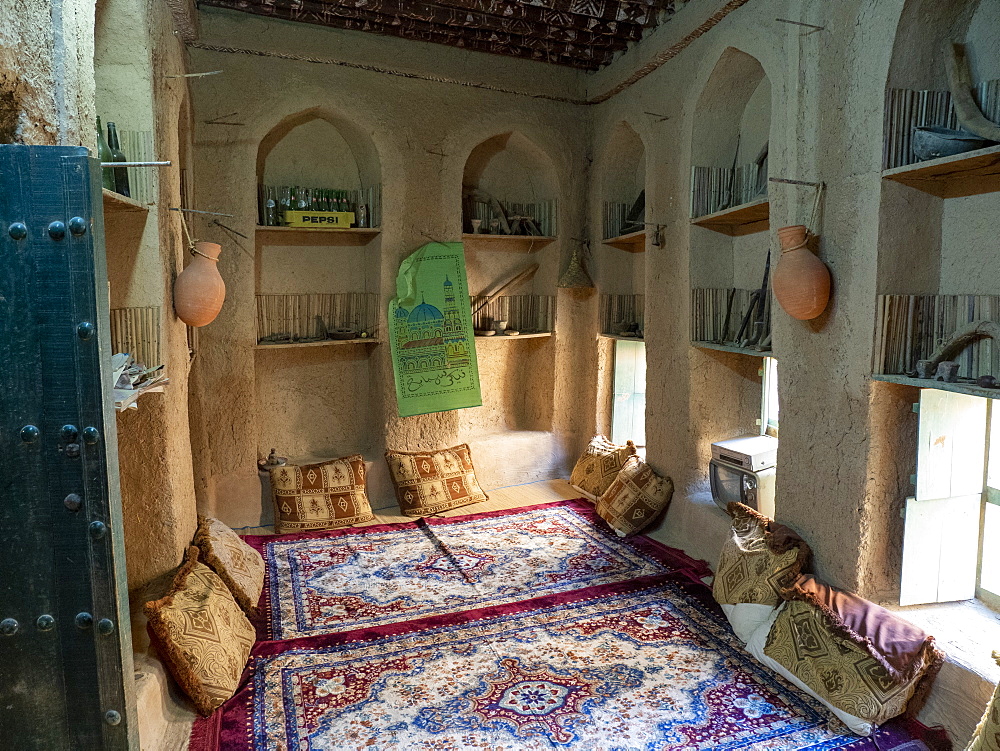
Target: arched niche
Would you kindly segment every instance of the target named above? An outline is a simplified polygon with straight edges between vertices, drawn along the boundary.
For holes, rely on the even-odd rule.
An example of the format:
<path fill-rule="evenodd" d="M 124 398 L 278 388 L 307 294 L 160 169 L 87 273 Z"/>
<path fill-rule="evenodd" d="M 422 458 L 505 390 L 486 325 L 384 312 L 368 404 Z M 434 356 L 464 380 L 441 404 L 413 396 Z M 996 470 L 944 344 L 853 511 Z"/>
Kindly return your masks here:
<path fill-rule="evenodd" d="M 993 261 L 995 250 L 991 220 L 1000 208 L 1000 193 L 985 185 L 980 190 L 961 191 L 953 197 L 942 197 L 893 180 L 882 180 L 877 286 L 879 294 L 948 295 L 996 294 L 1000 289 L 1000 270 Z M 964 44 L 974 87 L 1000 80 L 1000 39 L 995 32 L 1000 25 L 1000 4 L 992 0 L 954 0 L 945 4 L 928 0 L 908 0 L 899 16 L 888 74 L 884 130 L 883 168 L 896 172 L 922 166 L 912 148 L 912 128 L 919 125 L 960 126 L 943 106 L 929 110 L 922 105 L 923 92 L 930 92 L 930 97 L 949 97 L 946 63 L 949 43 L 958 42 Z M 948 175 L 960 178 L 965 167 L 957 160 L 947 166 Z M 980 102 L 993 122 L 1000 122 L 1000 112 Z M 893 104 L 902 97 L 910 99 L 909 106 L 901 109 Z"/>
<path fill-rule="evenodd" d="M 641 138 L 627 122 L 620 122 L 614 127 L 598 162 L 598 170 L 603 204 L 602 223 L 602 237 L 608 239 L 624 234 L 626 230 L 633 230 L 637 227 L 626 227 L 628 215 L 645 190 L 646 168 L 645 147 Z M 639 216 L 638 222 L 644 221 L 644 216 Z"/>
<path fill-rule="evenodd" d="M 545 152 L 521 133 L 514 131 L 490 137 L 475 147 L 468 157 L 463 174 L 463 226 L 465 232 L 473 232 L 474 204 L 481 203 L 489 196 L 507 207 L 514 203 L 523 208 L 526 214 L 533 212 L 538 215 L 533 218 L 544 235 L 555 235 L 557 231 L 556 217 L 558 190 L 558 176 L 553 162 Z M 480 231 L 487 231 L 485 224 Z"/>
<path fill-rule="evenodd" d="M 362 190 L 378 185 L 382 179 L 379 155 L 371 138 L 355 124 L 333 113 L 319 109 L 311 109 L 285 118 L 262 139 L 258 149 L 256 168 L 258 182 L 267 185 L 295 185 L 343 190 Z"/>
<path fill-rule="evenodd" d="M 692 216 L 698 217 L 719 212 L 733 211 L 722 220 L 731 224 L 693 226 L 691 232 L 691 281 L 693 287 L 753 289 L 760 286 L 769 247 L 767 204 L 759 206 L 745 217 L 739 207 L 767 200 L 767 156 L 771 126 L 771 85 L 760 62 L 754 57 L 734 48 L 727 48 L 721 55 L 697 101 L 693 118 L 691 157 L 695 175 L 692 180 Z M 735 167 L 753 171 L 732 181 L 726 173 L 713 179 L 696 168 L 731 169 Z M 698 198 L 714 191 L 717 199 L 710 205 Z"/>
<path fill-rule="evenodd" d="M 760 62 L 752 56 L 734 48 L 727 48 L 722 54 L 696 104 L 692 137 L 691 159 L 693 165 L 707 167 L 730 167 L 748 164 L 756 160 L 768 142 L 771 122 L 771 85 Z"/>

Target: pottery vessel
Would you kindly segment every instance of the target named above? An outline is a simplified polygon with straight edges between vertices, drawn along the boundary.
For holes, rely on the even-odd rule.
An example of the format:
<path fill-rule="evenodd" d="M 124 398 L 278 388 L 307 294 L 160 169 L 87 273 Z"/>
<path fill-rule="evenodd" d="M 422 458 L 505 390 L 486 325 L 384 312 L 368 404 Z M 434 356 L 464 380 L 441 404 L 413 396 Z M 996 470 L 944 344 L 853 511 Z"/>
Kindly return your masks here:
<path fill-rule="evenodd" d="M 200 327 L 211 323 L 221 310 L 225 297 L 225 284 L 218 270 L 217 263 L 222 248 L 219 244 L 204 242 L 197 242 L 192 260 L 176 279 L 174 286 L 174 308 L 177 316 L 189 326 Z"/>
<path fill-rule="evenodd" d="M 809 320 L 817 317 L 826 309 L 829 300 L 831 283 L 830 272 L 826 266 L 807 246 L 809 234 L 804 224 L 779 228 L 777 232 L 781 246 L 781 252 L 772 282 L 775 297 L 786 313 L 799 320 Z"/>
<path fill-rule="evenodd" d="M 914 153 L 921 161 L 955 155 L 991 146 L 992 142 L 968 132 L 932 126 L 914 127 L 912 135 L 912 148 Z"/>

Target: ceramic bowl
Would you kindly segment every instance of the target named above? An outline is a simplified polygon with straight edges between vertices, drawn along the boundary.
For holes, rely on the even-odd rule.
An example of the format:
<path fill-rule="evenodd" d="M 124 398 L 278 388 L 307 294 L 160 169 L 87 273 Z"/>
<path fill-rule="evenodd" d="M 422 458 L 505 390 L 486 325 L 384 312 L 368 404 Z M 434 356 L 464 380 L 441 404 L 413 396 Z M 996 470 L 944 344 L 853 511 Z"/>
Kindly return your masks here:
<path fill-rule="evenodd" d="M 491 329 L 489 330 L 476 330 L 474 335 L 481 337 L 488 337 L 493 336 L 497 333 Z"/>

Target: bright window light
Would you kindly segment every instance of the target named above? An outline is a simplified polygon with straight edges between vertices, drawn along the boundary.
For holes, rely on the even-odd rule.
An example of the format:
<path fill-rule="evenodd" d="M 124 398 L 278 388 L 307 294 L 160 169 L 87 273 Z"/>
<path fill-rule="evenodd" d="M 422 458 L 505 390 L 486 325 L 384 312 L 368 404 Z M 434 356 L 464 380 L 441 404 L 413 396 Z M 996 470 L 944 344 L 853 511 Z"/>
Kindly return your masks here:
<path fill-rule="evenodd" d="M 763 370 L 761 428 L 761 433 L 777 437 L 779 416 L 777 359 L 765 356 Z"/>

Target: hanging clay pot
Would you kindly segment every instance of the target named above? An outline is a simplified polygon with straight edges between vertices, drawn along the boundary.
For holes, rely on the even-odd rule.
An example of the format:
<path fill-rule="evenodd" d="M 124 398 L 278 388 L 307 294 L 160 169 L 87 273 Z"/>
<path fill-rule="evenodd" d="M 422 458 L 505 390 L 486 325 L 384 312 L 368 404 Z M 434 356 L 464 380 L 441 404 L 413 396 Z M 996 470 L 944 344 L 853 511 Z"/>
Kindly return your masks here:
<path fill-rule="evenodd" d="M 198 242 L 192 252 L 193 259 L 177 278 L 174 285 L 174 308 L 177 316 L 189 326 L 200 327 L 209 324 L 216 318 L 222 307 L 225 297 L 225 285 L 216 265 L 222 248 L 218 243 Z"/>
<path fill-rule="evenodd" d="M 831 281 L 830 272 L 826 266 L 807 246 L 810 235 L 805 225 L 794 225 L 781 228 L 776 231 L 781 245 L 781 253 L 772 281 L 774 295 L 783 309 L 794 318 L 800 320 L 814 319 L 824 311 L 829 301 Z"/>

